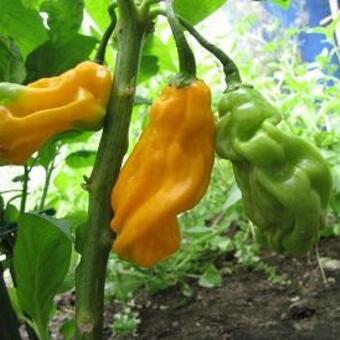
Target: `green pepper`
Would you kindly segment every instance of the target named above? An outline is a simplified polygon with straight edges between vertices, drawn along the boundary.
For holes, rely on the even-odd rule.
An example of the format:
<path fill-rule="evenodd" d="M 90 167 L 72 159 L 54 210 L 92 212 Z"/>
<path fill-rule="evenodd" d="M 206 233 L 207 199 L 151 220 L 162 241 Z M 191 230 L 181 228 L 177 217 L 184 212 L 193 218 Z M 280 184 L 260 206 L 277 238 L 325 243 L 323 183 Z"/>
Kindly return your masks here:
<path fill-rule="evenodd" d="M 263 239 L 276 251 L 293 255 L 299 255 L 305 253 L 315 244 L 319 237 L 319 231 L 325 224 L 326 211 L 330 198 L 332 186 L 332 176 L 327 163 L 318 150 L 311 144 L 298 137 L 285 133 L 277 127 L 281 117 L 277 109 L 273 106 L 254 88 L 240 84 L 224 94 L 219 106 L 220 121 L 217 126 L 216 145 L 216 150 L 219 156 L 231 161 L 236 180 L 241 191 L 246 214 L 255 225 L 255 231 Z"/>

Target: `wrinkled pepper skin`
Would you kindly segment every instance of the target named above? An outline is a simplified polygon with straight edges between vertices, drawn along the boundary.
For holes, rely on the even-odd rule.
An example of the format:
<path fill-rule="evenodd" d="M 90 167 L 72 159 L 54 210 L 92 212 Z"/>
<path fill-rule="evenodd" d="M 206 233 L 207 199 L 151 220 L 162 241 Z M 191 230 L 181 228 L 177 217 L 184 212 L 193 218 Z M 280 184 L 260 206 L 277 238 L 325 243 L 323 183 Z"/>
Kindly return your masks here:
<path fill-rule="evenodd" d="M 256 231 L 260 237 L 265 239 L 266 243 L 276 251 L 292 255 L 300 255 L 305 253 L 315 244 L 319 237 L 319 231 L 325 224 L 326 212 L 330 197 L 332 186 L 332 177 L 328 165 L 317 149 L 312 145 L 298 137 L 284 133 L 276 126 L 280 121 L 280 115 L 275 107 L 268 103 L 260 93 L 251 87 L 242 86 L 235 90 L 225 93 L 219 105 L 219 113 L 221 118 L 217 126 L 216 143 L 216 150 L 219 156 L 232 162 L 236 180 L 241 191 L 246 214 L 255 225 Z"/>
<path fill-rule="evenodd" d="M 56 134 L 74 129 L 97 130 L 101 128 L 106 111 L 106 107 L 109 98 L 112 80 L 110 73 L 107 68 L 87 60 L 74 68 L 56 77 L 41 79 L 26 86 L 6 83 L 0 83 L 0 164 L 24 164 L 34 152 L 38 150 L 44 143 Z"/>
<path fill-rule="evenodd" d="M 205 193 L 209 183 L 214 160 L 214 144 L 215 124 L 213 114 L 211 110 L 211 96 L 209 88 L 202 81 L 196 80 L 188 87 L 178 88 L 169 85 L 165 88 L 159 98 L 153 105 L 150 112 L 150 121 L 122 169 L 112 193 L 112 204 L 114 215 L 111 226 L 117 237 L 112 248 L 121 258 L 144 267 L 150 267 L 163 260 L 176 251 L 180 243 L 180 236 L 179 227 L 176 215 L 193 207 L 198 203 Z"/>

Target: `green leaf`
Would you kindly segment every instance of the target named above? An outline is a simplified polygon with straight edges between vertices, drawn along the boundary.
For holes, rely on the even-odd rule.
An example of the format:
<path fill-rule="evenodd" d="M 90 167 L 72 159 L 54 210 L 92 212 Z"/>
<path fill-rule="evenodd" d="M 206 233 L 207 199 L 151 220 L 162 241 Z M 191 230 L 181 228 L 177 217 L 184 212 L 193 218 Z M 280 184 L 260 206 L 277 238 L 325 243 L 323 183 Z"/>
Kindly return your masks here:
<path fill-rule="evenodd" d="M 23 175 L 14 176 L 16 177 L 12 178 L 12 182 L 15 183 L 19 183 L 24 181 L 25 179 L 25 175 L 21 174 Z"/>
<path fill-rule="evenodd" d="M 26 76 L 26 72 L 24 62 L 20 52 L 15 43 L 13 39 L 5 37 L 0 36 L 0 82 L 4 82 L 21 83 L 23 82 Z"/>
<path fill-rule="evenodd" d="M 5 210 L 3 218 L 5 223 L 12 223 L 17 222 L 18 219 L 20 215 L 20 211 L 17 209 L 15 205 L 8 203 Z"/>
<path fill-rule="evenodd" d="M 141 60 L 141 64 L 140 71 L 138 79 L 140 83 L 147 80 L 158 73 L 159 71 L 158 58 L 155 56 L 142 56 Z"/>
<path fill-rule="evenodd" d="M 44 0 L 21 0 L 21 1 L 25 7 L 34 9 L 38 9 L 39 8 L 41 3 Z"/>
<path fill-rule="evenodd" d="M 222 279 L 221 275 L 214 265 L 211 264 L 202 275 L 199 280 L 198 284 L 203 287 L 208 288 L 212 288 L 218 286 L 220 286 L 222 283 Z"/>
<path fill-rule="evenodd" d="M 74 67 L 81 62 L 87 59 L 96 45 L 97 40 L 91 37 L 78 34 L 61 41 L 48 41 L 30 54 L 27 59 L 26 65 L 28 76 L 26 81 L 29 82 L 45 77 L 49 77 L 58 75 Z"/>
<path fill-rule="evenodd" d="M 40 339 L 44 340 L 49 338 L 47 329 L 49 317 L 53 307 L 53 298 L 61 285 L 69 268 L 72 248 L 72 244 L 70 238 L 60 226 L 53 219 L 33 214 L 25 214 L 20 216 L 19 223 L 19 230 L 17 239 L 14 250 L 14 266 L 17 282 L 17 293 L 21 307 L 33 320 Z"/>
<path fill-rule="evenodd" d="M 292 0 L 272 0 L 273 3 L 277 4 L 282 7 L 286 9 L 288 9 L 290 5 L 291 1 Z"/>
<path fill-rule="evenodd" d="M 1 216 L 1 215 L 4 209 L 5 205 L 4 200 L 1 194 L 0 197 L 0 218 Z"/>
<path fill-rule="evenodd" d="M 190 23 L 195 24 L 202 20 L 210 15 L 226 3 L 227 0 L 199 0 L 201 1 L 193 0 L 174 0 L 174 8 L 176 12 L 188 20 Z"/>
<path fill-rule="evenodd" d="M 24 57 L 25 57 L 38 46 L 48 39 L 47 29 L 43 26 L 43 21 L 38 12 L 24 7 L 20 0 L 0 0 L 0 6 L 1 10 L 0 17 L 0 32 L 4 35 L 9 36 L 14 39 Z"/>
<path fill-rule="evenodd" d="M 55 39 L 62 39 L 73 35 L 77 33 L 81 25 L 83 19 L 84 1 L 82 0 L 47 0 L 42 3 L 41 7 L 41 11 L 48 13 L 48 20 L 47 22 L 50 29 L 51 36 Z"/>
<path fill-rule="evenodd" d="M 23 311 L 18 300 L 17 293 L 17 289 L 13 287 L 7 287 L 8 292 L 11 303 L 14 310 L 17 316 L 20 320 L 24 320 L 25 318 Z"/>
<path fill-rule="evenodd" d="M 76 325 L 75 320 L 71 319 L 73 320 L 67 320 L 63 323 L 59 329 L 60 334 L 62 335 L 64 340 L 71 340 L 75 338 L 76 329 Z"/>
<path fill-rule="evenodd" d="M 43 145 L 43 146 L 39 151 L 38 158 L 35 164 L 35 165 L 39 165 L 43 166 L 46 171 L 51 161 L 56 157 L 57 149 L 56 141 L 52 140 Z"/>
<path fill-rule="evenodd" d="M 108 25 L 110 21 L 110 18 L 107 10 L 109 5 L 111 2 L 111 0 L 85 0 L 85 6 L 87 11 L 91 17 L 95 22 L 101 31 L 104 31 Z"/>
<path fill-rule="evenodd" d="M 145 56 L 155 56 L 159 59 L 157 60 L 159 67 L 163 70 L 167 70 L 177 72 L 176 65 L 173 60 L 174 60 L 169 52 L 170 49 L 174 48 L 172 40 L 170 38 L 168 43 L 164 44 L 161 39 L 154 35 L 149 36 L 144 45 L 143 54 Z"/>
<path fill-rule="evenodd" d="M 76 169 L 93 166 L 96 156 L 96 151 L 82 150 L 69 154 L 66 159 L 66 164 L 70 167 Z"/>
<path fill-rule="evenodd" d="M 240 201 L 242 197 L 241 192 L 235 182 L 230 189 L 227 196 L 227 199 L 223 205 L 223 211 L 225 211 L 227 210 L 235 204 Z"/>
<path fill-rule="evenodd" d="M 71 144 L 84 143 L 88 141 L 91 137 L 93 134 L 93 132 L 92 132 L 73 130 L 74 131 L 69 131 L 64 133 L 58 134 L 58 141 L 62 143 L 63 144 L 68 143 L 66 144 Z"/>

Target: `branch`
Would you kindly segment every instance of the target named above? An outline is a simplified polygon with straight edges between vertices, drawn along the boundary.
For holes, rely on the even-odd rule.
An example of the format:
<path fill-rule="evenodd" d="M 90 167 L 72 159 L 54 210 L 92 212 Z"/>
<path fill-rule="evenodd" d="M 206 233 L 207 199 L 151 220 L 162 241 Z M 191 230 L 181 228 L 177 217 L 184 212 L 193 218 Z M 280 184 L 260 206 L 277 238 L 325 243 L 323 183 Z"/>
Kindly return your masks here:
<path fill-rule="evenodd" d="M 185 75 L 192 79 L 196 77 L 196 67 L 195 58 L 193 53 L 186 39 L 183 31 L 174 12 L 172 5 L 172 0 L 165 0 L 166 6 L 166 15 L 172 31 L 175 41 L 178 53 L 180 72 L 183 75 Z"/>
<path fill-rule="evenodd" d="M 181 23 L 196 40 L 206 49 L 211 53 L 222 63 L 225 76 L 228 87 L 241 83 L 241 77 L 238 69 L 235 63 L 223 50 L 216 46 L 211 43 L 206 39 L 189 23 L 182 17 L 178 16 Z"/>
<path fill-rule="evenodd" d="M 104 64 L 105 60 L 106 49 L 114 30 L 117 22 L 117 19 L 115 11 L 116 4 L 114 3 L 113 3 L 109 6 L 108 11 L 110 16 L 110 20 L 111 20 L 109 25 L 104 33 L 97 51 L 94 61 L 100 64 Z"/>

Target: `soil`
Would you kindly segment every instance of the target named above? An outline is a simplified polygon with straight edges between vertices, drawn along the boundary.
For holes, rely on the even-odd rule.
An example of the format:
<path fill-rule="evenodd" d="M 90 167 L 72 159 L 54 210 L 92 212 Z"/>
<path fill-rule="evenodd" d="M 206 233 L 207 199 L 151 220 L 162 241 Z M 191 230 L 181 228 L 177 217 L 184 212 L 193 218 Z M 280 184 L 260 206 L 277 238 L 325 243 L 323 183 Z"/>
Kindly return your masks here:
<path fill-rule="evenodd" d="M 327 288 L 324 282 L 315 256 L 298 260 L 271 254 L 264 254 L 264 260 L 278 268 L 281 275 L 285 277 L 285 284 L 272 284 L 265 273 L 235 265 L 235 261 L 230 254 L 219 264 L 219 268 L 232 268 L 232 274 L 225 274 L 222 287 L 208 289 L 200 287 L 196 284 L 191 285 L 194 292 L 193 296 L 183 304 L 183 297 L 177 286 L 161 294 L 150 296 L 143 295 L 139 297 L 137 304 L 141 306 L 140 313 L 141 322 L 136 336 L 114 337 L 120 340 L 133 339 L 149 340 L 160 339 L 202 340 L 206 339 L 235 340 L 281 340 L 340 340 L 340 238 L 321 240 L 319 246 L 320 258 L 325 261 L 324 266 L 327 283 Z M 109 307 L 106 317 L 110 325 L 113 317 Z M 112 335 L 107 334 L 107 338 L 114 339 Z"/>
<path fill-rule="evenodd" d="M 105 314 L 105 339 L 126 340 L 130 339 L 153 340 L 159 339 L 170 340 L 202 340 L 206 339 L 233 340 L 340 340 L 340 238 L 326 238 L 319 243 L 319 251 L 326 278 L 326 283 L 323 279 L 315 254 L 308 258 L 294 259 L 269 253 L 263 253 L 263 260 L 275 267 L 285 280 L 279 284 L 271 282 L 266 274 L 262 271 L 244 267 L 237 264 L 233 254 L 228 254 L 216 264 L 224 274 L 221 287 L 209 288 L 199 287 L 195 281 L 190 283 L 193 293 L 191 297 L 185 299 L 181 293 L 179 287 L 174 287 L 156 295 L 151 295 L 141 291 L 136 300 L 141 320 L 136 336 L 114 336 L 110 327 L 118 306 L 114 305 L 107 306 Z"/>

